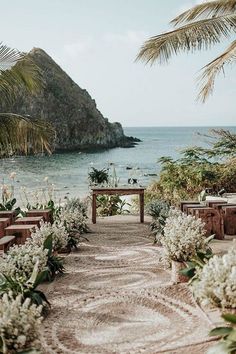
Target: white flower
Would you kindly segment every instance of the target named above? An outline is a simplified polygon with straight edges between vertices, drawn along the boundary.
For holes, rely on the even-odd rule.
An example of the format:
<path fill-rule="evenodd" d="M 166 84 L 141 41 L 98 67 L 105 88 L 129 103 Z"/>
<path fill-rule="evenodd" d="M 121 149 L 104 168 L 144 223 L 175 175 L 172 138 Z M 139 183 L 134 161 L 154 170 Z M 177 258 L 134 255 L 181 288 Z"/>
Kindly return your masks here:
<path fill-rule="evenodd" d="M 32 348 L 36 349 L 40 349 L 40 326 L 42 321 L 41 312 L 41 307 L 37 307 L 36 305 L 31 305 L 29 298 L 22 302 L 22 298 L 19 294 L 14 300 L 11 295 L 5 293 L 1 299 L 0 297 L 0 336 L 4 343 L 7 350 L 3 352 L 11 354 Z"/>
<path fill-rule="evenodd" d="M 43 223 L 43 222 L 40 224 L 40 228 L 35 228 L 31 235 L 31 239 L 28 239 L 27 242 L 28 243 L 35 246 L 42 247 L 43 243 L 47 239 L 51 234 L 52 236 L 53 251 L 57 251 L 67 246 L 68 240 L 68 233 L 62 223 L 53 223 L 52 225 L 49 223 Z"/>
<path fill-rule="evenodd" d="M 177 210 L 171 209 L 164 228 L 164 235 L 160 237 L 160 243 L 164 246 L 166 259 L 170 261 L 170 260 L 181 261 L 187 261 L 192 258 L 196 254 L 199 249 L 203 251 L 208 248 L 207 244 L 207 240 L 205 234 L 204 225 L 200 219 L 197 219 L 191 216 L 187 216 L 183 213 Z"/>
<path fill-rule="evenodd" d="M 50 178 L 46 176 L 44 179 L 44 182 L 48 182 L 49 179 Z"/>
<path fill-rule="evenodd" d="M 214 255 L 209 261 L 202 269 L 198 269 L 197 276 L 198 274 L 198 278 L 193 284 L 193 290 L 196 297 L 202 304 L 207 305 L 224 308 L 236 308 L 236 242 L 234 242 L 232 247 L 227 253 L 222 256 Z"/>
<path fill-rule="evenodd" d="M 9 176 L 10 179 L 14 180 L 16 176 L 16 172 L 11 172 Z"/>
<path fill-rule="evenodd" d="M 10 248 L 7 254 L 4 254 L 1 262 L 0 263 L 0 273 L 9 276 L 13 277 L 21 283 L 23 283 L 27 281 L 31 275 L 34 269 L 36 262 L 38 265 L 38 269 L 40 273 L 46 267 L 47 261 L 47 256 L 48 250 L 44 250 L 42 246 L 33 245 L 27 242 L 22 245 L 15 245 Z"/>
<path fill-rule="evenodd" d="M 82 233 L 86 231 L 87 230 L 87 226 L 86 221 L 87 221 L 87 217 L 82 214 L 80 210 L 71 210 L 63 209 L 60 213 L 58 219 L 58 221 L 64 225 L 65 225 L 66 229 L 69 233 L 73 231 L 77 231 Z"/>

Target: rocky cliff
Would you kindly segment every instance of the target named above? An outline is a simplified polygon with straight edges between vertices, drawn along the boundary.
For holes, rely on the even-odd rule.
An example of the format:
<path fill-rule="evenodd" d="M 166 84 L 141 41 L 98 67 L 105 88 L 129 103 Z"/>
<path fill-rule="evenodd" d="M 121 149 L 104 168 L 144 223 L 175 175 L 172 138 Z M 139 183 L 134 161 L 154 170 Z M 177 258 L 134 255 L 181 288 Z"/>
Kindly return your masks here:
<path fill-rule="evenodd" d="M 135 144 L 136 139 L 125 136 L 122 127 L 120 123 L 110 123 L 101 113 L 96 107 L 96 103 L 85 89 L 80 88 L 55 62 L 46 52 L 39 48 L 35 48 L 28 54 L 42 71 L 44 86 L 35 96 L 23 91 L 19 94 L 13 106 L 9 107 L 0 107 L 0 111 L 5 111 L 16 112 L 25 115 L 29 115 L 33 117 L 40 117 L 50 121 L 55 128 L 57 133 L 57 137 L 55 143 L 55 149 L 63 151 L 72 150 L 81 150 L 95 148 L 129 147 Z"/>

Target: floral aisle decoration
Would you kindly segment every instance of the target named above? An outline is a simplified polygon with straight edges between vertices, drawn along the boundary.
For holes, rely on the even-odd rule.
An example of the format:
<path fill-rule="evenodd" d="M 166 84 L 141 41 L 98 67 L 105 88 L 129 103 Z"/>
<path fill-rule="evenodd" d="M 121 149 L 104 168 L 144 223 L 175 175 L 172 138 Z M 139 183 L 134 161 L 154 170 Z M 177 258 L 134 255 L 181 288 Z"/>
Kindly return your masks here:
<path fill-rule="evenodd" d="M 12 277 L 19 282 L 22 283 L 26 282 L 30 277 L 34 269 L 36 262 L 38 266 L 38 272 L 42 272 L 46 267 L 48 256 L 48 250 L 43 249 L 42 245 L 38 245 L 32 244 L 28 242 L 22 245 L 15 245 L 10 248 L 7 254 L 4 254 L 2 259 L 0 263 L 0 273 L 5 275 L 8 277 Z"/>
<path fill-rule="evenodd" d="M 42 320 L 41 313 L 42 307 L 31 303 L 29 298 L 23 301 L 21 294 L 14 299 L 10 293 L 8 294 L 4 294 L 0 300 L 0 353 L 9 354 L 24 352 L 32 350 L 40 350 L 40 328 Z"/>
<path fill-rule="evenodd" d="M 222 310 L 229 309 L 236 309 L 236 242 L 234 241 L 232 246 L 227 253 L 222 256 L 214 255 L 209 261 L 201 270 L 201 268 L 197 268 L 196 279 L 192 284 L 193 291 L 196 298 L 202 305 L 221 308 Z"/>
<path fill-rule="evenodd" d="M 52 281 L 57 274 L 63 274 L 64 272 L 63 258 L 58 256 L 57 253 L 62 251 L 67 247 L 69 240 L 69 235 L 64 226 L 61 222 L 59 223 L 54 222 L 53 224 L 41 222 L 40 228 L 36 228 L 34 232 L 31 234 L 31 238 L 26 242 L 36 246 L 41 246 L 45 250 L 47 250 L 47 270 L 48 268 L 47 276 L 47 280 Z"/>
<path fill-rule="evenodd" d="M 161 235 L 160 240 L 161 243 L 164 248 L 164 259 L 172 264 L 172 279 L 174 282 L 183 281 L 184 279 L 179 273 L 180 270 L 185 267 L 185 263 L 195 256 L 196 256 L 198 251 L 202 251 L 204 252 L 209 248 L 208 244 L 212 237 L 208 238 L 207 239 L 205 235 L 204 224 L 201 220 L 196 218 L 189 215 L 188 216 L 178 210 L 174 209 L 170 211 L 169 217 L 166 220 L 164 229 L 163 230 L 163 235 Z"/>
<path fill-rule="evenodd" d="M 70 251 L 71 248 L 77 248 L 77 246 L 82 234 L 89 232 L 89 228 L 87 224 L 87 218 L 88 220 L 87 211 L 87 203 L 82 201 L 78 198 L 74 198 L 72 199 L 68 199 L 65 205 L 61 209 L 56 218 L 55 223 L 63 225 L 68 233 L 68 240 L 67 247 Z"/>
<path fill-rule="evenodd" d="M 72 232 L 85 233 L 88 231 L 87 221 L 87 217 L 86 217 L 82 214 L 80 210 L 74 210 L 68 209 L 64 209 L 63 208 L 59 214 L 59 219 L 61 223 L 65 226 L 66 230 L 70 233 Z"/>
<path fill-rule="evenodd" d="M 35 230 L 32 231 L 31 237 L 27 242 L 28 244 L 37 246 L 41 247 L 43 246 L 46 239 L 51 235 L 52 237 L 52 250 L 55 252 L 59 251 L 67 246 L 69 236 L 67 231 L 62 222 L 54 223 L 53 224 L 41 222 L 39 227 L 35 227 Z"/>

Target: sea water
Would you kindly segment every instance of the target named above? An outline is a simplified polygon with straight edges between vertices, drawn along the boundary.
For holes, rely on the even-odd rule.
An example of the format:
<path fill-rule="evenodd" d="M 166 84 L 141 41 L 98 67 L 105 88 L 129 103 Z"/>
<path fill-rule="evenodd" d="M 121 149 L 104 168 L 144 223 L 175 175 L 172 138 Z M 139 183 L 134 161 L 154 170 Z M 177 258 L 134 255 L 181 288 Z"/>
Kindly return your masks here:
<path fill-rule="evenodd" d="M 198 134 L 207 134 L 211 128 L 207 127 L 130 127 L 124 129 L 126 135 L 137 137 L 143 141 L 133 148 L 117 148 L 99 151 L 82 152 L 56 153 L 50 156 L 39 156 L 17 157 L 0 160 L 0 175 L 1 181 L 7 184 L 11 183 L 8 176 L 12 172 L 16 172 L 16 177 L 14 181 L 16 195 L 21 187 L 25 187 L 30 191 L 46 187 L 47 183 L 53 183 L 59 198 L 80 196 L 83 197 L 89 193 L 88 178 L 88 172 L 94 167 L 99 169 L 108 167 L 111 162 L 115 164 L 116 170 L 120 185 L 127 185 L 129 178 L 138 179 L 138 183 L 143 186 L 148 185 L 151 181 L 156 179 L 160 170 L 160 166 L 157 162 L 160 157 L 165 156 L 170 156 L 173 158 L 179 158 L 181 149 L 190 146 L 206 146 L 208 139 Z M 233 132 L 236 132 L 236 127 L 223 127 Z M 45 177 L 48 177 L 48 182 L 45 182 Z"/>

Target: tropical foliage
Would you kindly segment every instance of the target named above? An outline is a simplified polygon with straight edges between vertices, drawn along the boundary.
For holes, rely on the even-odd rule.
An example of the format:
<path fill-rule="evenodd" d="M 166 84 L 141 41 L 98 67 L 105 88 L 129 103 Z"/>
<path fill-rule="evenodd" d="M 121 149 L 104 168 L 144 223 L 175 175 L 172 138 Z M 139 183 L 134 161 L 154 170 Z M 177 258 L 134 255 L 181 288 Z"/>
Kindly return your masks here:
<path fill-rule="evenodd" d="M 187 148 L 181 151 L 181 157 L 175 160 L 170 157 L 163 157 L 158 160 L 161 165 L 160 177 L 158 181 L 153 182 L 147 189 L 145 196 L 147 202 L 164 199 L 172 204 L 178 204 L 180 200 L 186 200 L 197 199 L 200 192 L 204 189 L 210 189 L 212 194 L 217 195 L 220 190 L 224 189 L 228 192 L 236 192 L 236 169 L 235 148 L 236 134 L 221 130 L 221 131 L 214 131 L 206 137 L 211 144 L 210 148 L 193 147 Z"/>
<path fill-rule="evenodd" d="M 16 113 L 18 112 L 0 112 L 0 157 L 10 155 L 16 154 L 40 153 L 45 150 L 50 153 L 55 136 L 55 132 L 50 124 L 37 118 L 32 118 L 28 116 L 23 116 Z M 39 69 L 29 58 L 26 54 L 22 53 L 15 49 L 12 49 L 0 43 L 0 84 L 1 104 L 3 108 L 5 103 L 13 103 L 18 92 L 23 89 L 32 92 L 38 91 L 43 84 L 41 73 Z"/>
<path fill-rule="evenodd" d="M 144 43 L 138 55 L 138 59 L 141 59 L 147 63 L 153 64 L 157 60 L 160 64 L 168 62 L 171 57 L 181 52 L 194 52 L 198 50 L 210 49 L 215 45 L 235 35 L 236 29 L 236 0 L 214 0 L 204 2 L 193 7 L 178 16 L 171 21 L 171 25 L 175 27 L 171 31 L 158 35 L 152 37 Z M 212 93 L 217 75 L 224 70 L 224 66 L 235 63 L 236 57 L 236 42 L 234 39 L 228 48 L 216 58 L 204 67 L 201 77 L 201 86 L 199 94 L 199 98 L 204 102 L 208 96 Z"/>

